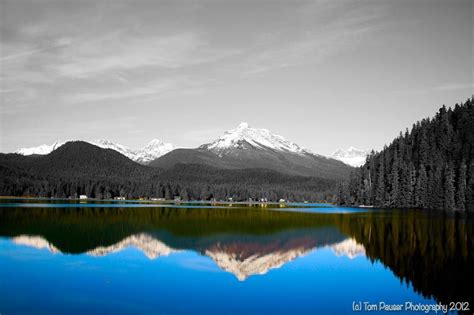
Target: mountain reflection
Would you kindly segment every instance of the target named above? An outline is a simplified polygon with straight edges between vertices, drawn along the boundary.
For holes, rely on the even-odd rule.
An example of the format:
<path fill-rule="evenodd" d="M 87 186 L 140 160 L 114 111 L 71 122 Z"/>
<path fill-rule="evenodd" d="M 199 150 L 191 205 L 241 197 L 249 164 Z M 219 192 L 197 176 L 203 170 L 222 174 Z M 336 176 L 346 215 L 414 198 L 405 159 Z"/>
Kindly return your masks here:
<path fill-rule="evenodd" d="M 191 250 L 209 257 L 222 269 L 233 274 L 241 281 L 253 275 L 264 274 L 312 251 L 330 247 L 334 255 L 354 258 L 365 254 L 371 261 L 380 261 L 402 280 L 412 284 L 415 290 L 426 297 L 433 297 L 440 302 L 465 301 L 473 302 L 467 291 L 462 289 L 474 282 L 473 221 L 467 218 L 430 214 L 418 211 L 377 211 L 366 213 L 338 214 L 318 214 L 251 209 L 147 208 L 48 208 L 0 208 L 0 236 L 9 237 L 14 243 L 48 250 L 54 253 L 85 254 L 93 256 L 104 256 L 131 247 L 139 249 L 148 259 L 155 259 L 184 250 Z"/>
<path fill-rule="evenodd" d="M 316 240 L 308 236 L 303 238 L 293 238 L 289 244 L 282 244 L 277 241 L 268 240 L 264 242 L 254 239 L 247 239 L 243 241 L 227 242 L 218 242 L 205 249 L 199 249 L 201 253 L 211 258 L 222 269 L 233 274 L 241 281 L 253 275 L 266 273 L 271 269 L 279 268 L 286 263 L 295 259 L 323 245 Z M 181 251 L 168 246 L 151 235 L 144 233 L 132 235 L 115 244 L 105 247 L 101 246 L 84 253 L 91 256 L 104 256 L 119 252 L 130 247 L 138 249 L 150 260 Z M 326 243 L 323 247 L 330 247 L 337 256 L 346 256 L 352 259 L 357 256 L 366 254 L 364 248 L 351 238 L 332 245 Z M 20 235 L 11 239 L 13 243 L 40 249 L 46 249 L 55 254 L 60 252 L 56 247 L 41 236 Z M 196 251 L 196 248 L 189 248 Z"/>

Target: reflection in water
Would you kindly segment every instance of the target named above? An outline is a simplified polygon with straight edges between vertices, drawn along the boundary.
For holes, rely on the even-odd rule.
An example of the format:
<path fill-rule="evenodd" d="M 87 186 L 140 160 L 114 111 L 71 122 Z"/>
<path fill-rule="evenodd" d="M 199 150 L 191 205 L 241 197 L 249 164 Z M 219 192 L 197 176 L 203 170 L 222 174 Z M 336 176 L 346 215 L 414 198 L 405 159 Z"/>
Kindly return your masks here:
<path fill-rule="evenodd" d="M 464 287 L 473 283 L 474 245 L 472 219 L 432 215 L 417 211 L 376 211 L 364 213 L 339 214 L 284 212 L 255 209 L 237 209 L 117 208 L 0 208 L 0 236 L 9 237 L 16 244 L 26 245 L 41 249 L 47 249 L 53 253 L 86 254 L 92 256 L 103 256 L 119 252 L 128 247 L 138 248 L 150 259 L 166 256 L 185 250 L 190 250 L 209 257 L 222 269 L 233 274 L 242 281 L 253 275 L 263 274 L 316 250 L 330 248 L 336 256 L 352 258 L 365 255 L 373 261 L 380 261 L 400 279 L 412 284 L 415 290 L 426 297 L 433 297 L 440 302 L 459 301 L 472 301 Z"/>
<path fill-rule="evenodd" d="M 223 244 L 219 242 L 203 250 L 204 254 L 214 260 L 220 268 L 233 274 L 241 281 L 245 280 L 250 276 L 260 274 L 265 274 L 271 269 L 279 268 L 286 263 L 306 254 L 317 247 L 315 240 L 307 238 L 302 240 L 292 239 L 292 244 L 283 247 L 279 247 L 279 242 L 274 242 L 262 244 L 253 240 L 241 241 L 228 244 Z M 115 244 L 105 247 L 101 246 L 86 252 L 87 255 L 94 256 L 104 256 L 122 251 L 127 248 L 132 247 L 138 249 L 150 260 L 156 259 L 162 256 L 167 256 L 173 253 L 179 252 L 179 250 L 171 248 L 151 235 L 144 233 L 134 235 L 130 236 Z M 347 239 L 343 241 L 332 245 L 325 245 L 332 249 L 336 256 L 346 256 L 351 259 L 365 254 L 365 249 L 353 239 Z M 60 252 L 56 247 L 41 236 L 20 235 L 12 238 L 13 243 L 20 245 L 28 246 L 39 249 L 46 249 L 55 254 Z"/>
<path fill-rule="evenodd" d="M 365 247 L 367 256 L 373 260 L 379 260 L 391 269 L 398 278 L 407 282 L 412 283 L 416 291 L 427 297 L 434 297 L 445 304 L 454 301 L 470 301 L 474 307 L 473 295 L 463 288 L 472 286 L 474 282 L 474 227 L 473 220 L 440 214 L 429 214 L 419 211 L 404 211 L 383 215 L 376 213 L 368 213 L 362 216 L 345 217 L 341 216 L 337 217 L 337 224 L 339 228 Z"/>

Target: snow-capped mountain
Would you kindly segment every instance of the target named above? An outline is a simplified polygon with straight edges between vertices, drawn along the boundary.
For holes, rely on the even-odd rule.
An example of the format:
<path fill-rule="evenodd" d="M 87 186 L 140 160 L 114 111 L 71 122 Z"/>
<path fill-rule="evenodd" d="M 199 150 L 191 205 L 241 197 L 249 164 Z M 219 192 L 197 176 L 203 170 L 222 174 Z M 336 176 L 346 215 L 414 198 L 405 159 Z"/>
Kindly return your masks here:
<path fill-rule="evenodd" d="M 21 148 L 14 152 L 23 155 L 31 155 L 35 154 L 42 155 L 48 154 L 53 151 L 68 141 L 62 141 L 58 140 L 53 143 L 53 144 L 49 145 L 45 144 L 39 146 L 27 148 Z"/>
<path fill-rule="evenodd" d="M 135 151 L 135 157 L 131 159 L 144 165 L 167 153 L 173 150 L 174 146 L 170 143 L 165 143 L 157 139 L 153 139 L 143 148 Z"/>
<path fill-rule="evenodd" d="M 106 149 L 111 149 L 116 151 L 124 155 L 133 160 L 135 160 L 136 152 L 131 149 L 125 146 L 118 144 L 115 143 L 108 140 L 102 139 L 98 139 L 100 140 L 95 140 L 88 142 L 99 147 Z"/>
<path fill-rule="evenodd" d="M 371 152 L 368 150 L 362 150 L 352 147 L 351 147 L 346 150 L 342 149 L 337 150 L 331 157 L 332 158 L 341 161 L 346 164 L 351 166 L 356 167 L 362 166 L 365 163 L 367 155 Z"/>
<path fill-rule="evenodd" d="M 89 141 L 85 141 L 89 143 L 105 149 L 112 149 L 139 163 L 146 164 L 155 159 L 165 154 L 174 149 L 173 145 L 169 143 L 165 143 L 157 139 L 153 139 L 144 147 L 138 150 L 134 150 L 122 145 L 103 139 Z M 73 140 L 63 141 L 58 140 L 51 145 L 42 145 L 35 147 L 23 148 L 13 152 L 24 155 L 31 155 L 36 154 L 41 155 L 45 155 L 50 153 L 67 142 L 71 141 Z"/>
<path fill-rule="evenodd" d="M 312 153 L 307 150 L 292 142 L 285 140 L 282 136 L 273 134 L 268 129 L 261 129 L 251 128 L 248 123 L 242 122 L 234 129 L 225 132 L 224 135 L 211 143 L 203 145 L 199 148 L 208 150 L 217 154 L 220 156 L 225 155 L 231 152 L 235 149 L 246 149 L 249 145 L 255 148 L 262 149 L 271 149 L 286 152 L 299 154 Z"/>
<path fill-rule="evenodd" d="M 330 179 L 343 179 L 350 173 L 350 168 L 339 161 L 316 154 L 295 143 L 286 140 L 281 136 L 272 133 L 266 129 L 251 128 L 248 123 L 242 122 L 234 129 L 228 131 L 214 141 L 202 145 L 195 149 L 176 149 L 150 163 L 149 165 L 165 169 L 173 168 L 177 164 L 202 164 L 224 169 L 268 169 L 287 174 L 305 176 L 312 176 Z"/>

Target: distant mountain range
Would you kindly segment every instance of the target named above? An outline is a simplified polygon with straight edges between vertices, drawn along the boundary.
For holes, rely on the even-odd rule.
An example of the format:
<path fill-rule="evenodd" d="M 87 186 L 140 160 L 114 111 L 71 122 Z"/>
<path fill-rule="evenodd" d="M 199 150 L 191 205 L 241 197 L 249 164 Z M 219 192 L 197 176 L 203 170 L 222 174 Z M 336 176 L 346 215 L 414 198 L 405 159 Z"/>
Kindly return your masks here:
<path fill-rule="evenodd" d="M 112 149 L 124 155 L 132 160 L 142 164 L 146 164 L 155 159 L 173 150 L 174 148 L 172 144 L 162 142 L 161 140 L 155 139 L 151 141 L 144 147 L 138 150 L 134 150 L 120 144 L 115 143 L 108 140 L 100 139 L 99 140 L 89 141 L 84 141 L 105 149 Z M 44 144 L 36 147 L 22 148 L 14 152 L 23 155 L 44 155 L 50 153 L 66 143 L 74 141 L 74 140 L 63 141 L 59 140 L 50 145 Z"/>
<path fill-rule="evenodd" d="M 219 165 L 226 168 L 242 168 L 242 165 L 248 165 L 249 160 L 262 159 L 264 167 L 274 169 L 280 167 L 274 163 L 278 163 L 288 160 L 288 154 L 295 155 L 290 160 L 299 160 L 286 166 L 295 168 L 288 172 L 300 175 L 308 175 L 307 169 L 312 167 L 314 163 L 321 162 L 324 157 L 313 153 L 295 143 L 285 140 L 282 136 L 276 135 L 265 129 L 257 129 L 249 127 L 248 123 L 242 122 L 237 128 L 226 132 L 221 137 L 210 143 L 201 145 L 196 149 L 179 149 L 170 156 L 154 165 L 169 167 L 177 163 L 203 162 L 214 166 Z M 134 161 L 145 165 L 176 149 L 171 143 L 166 143 L 157 139 L 150 141 L 145 147 L 135 150 L 108 140 L 100 139 L 92 141 L 84 141 L 105 149 L 112 149 L 124 155 Z M 362 165 L 368 152 L 351 147 L 347 150 L 338 150 L 330 158 L 341 161 L 351 166 L 358 166 Z M 76 141 L 72 140 L 65 141 L 59 140 L 50 145 L 45 144 L 33 147 L 19 149 L 14 152 L 23 155 L 44 155 L 50 153 L 67 142 Z M 255 163 L 249 163 L 251 167 L 256 166 Z M 272 162 L 269 167 L 269 157 Z M 216 156 L 220 158 L 216 160 Z"/>
<path fill-rule="evenodd" d="M 175 163 L 167 169 L 150 165 L 143 165 L 133 161 L 113 149 L 104 149 L 85 142 L 67 142 L 49 154 L 24 156 L 19 154 L 0 154 L 0 196 L 31 196 L 67 198 L 82 195 L 86 195 L 92 198 L 105 199 L 121 196 L 128 198 L 149 197 L 172 199 L 178 197 L 184 200 L 226 200 L 232 197 L 234 201 L 264 198 L 274 202 L 280 199 L 299 201 L 314 201 L 325 199 L 333 194 L 337 179 L 312 176 L 300 176 L 265 168 L 253 168 L 231 169 L 202 164 L 197 161 L 193 163 Z"/>
<path fill-rule="evenodd" d="M 363 165 L 365 163 L 366 159 L 370 152 L 369 150 L 360 150 L 356 148 L 352 147 L 350 147 L 346 150 L 342 149 L 337 150 L 332 156 L 331 154 L 331 158 L 341 161 L 348 165 L 355 167 L 359 167 Z"/>
<path fill-rule="evenodd" d="M 94 198 L 110 198 L 122 195 L 129 198 L 152 197 L 171 199 L 177 197 L 194 200 L 226 200 L 231 197 L 235 200 L 264 199 L 275 201 L 280 199 L 304 201 L 326 200 L 332 196 L 337 182 L 348 177 L 353 168 L 335 159 L 316 154 L 265 129 L 250 128 L 247 123 L 241 123 L 238 127 L 227 132 L 216 140 L 193 149 L 176 149 L 172 150 L 173 146 L 155 139 L 142 149 L 134 151 L 126 147 L 106 140 L 57 142 L 51 145 L 44 145 L 34 148 L 21 149 L 13 154 L 0 154 L 0 195 L 18 195 L 52 197 L 70 197 L 84 194 Z"/>

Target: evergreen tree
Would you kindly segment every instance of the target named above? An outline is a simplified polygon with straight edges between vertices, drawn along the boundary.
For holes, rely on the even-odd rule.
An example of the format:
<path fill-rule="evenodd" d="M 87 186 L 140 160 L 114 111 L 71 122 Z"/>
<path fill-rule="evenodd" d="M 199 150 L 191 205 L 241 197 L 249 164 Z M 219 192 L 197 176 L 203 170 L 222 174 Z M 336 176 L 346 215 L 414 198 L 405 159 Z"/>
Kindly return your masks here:
<path fill-rule="evenodd" d="M 398 172 L 399 170 L 398 151 L 395 149 L 393 157 L 392 168 L 391 177 L 390 175 L 391 183 L 390 200 L 389 205 L 392 206 L 397 207 L 395 206 L 400 206 L 399 201 L 399 176 Z"/>
<path fill-rule="evenodd" d="M 445 168 L 444 181 L 444 201 L 443 206 L 445 210 L 453 211 L 455 208 L 455 187 L 454 185 L 455 181 L 454 176 L 454 172 L 452 167 L 450 164 L 446 164 Z"/>
<path fill-rule="evenodd" d="M 467 168 L 466 164 L 464 160 L 463 159 L 459 167 L 459 171 L 457 183 L 456 200 L 456 209 L 461 211 L 465 211 L 466 209 L 466 199 L 467 177 Z"/>
<path fill-rule="evenodd" d="M 463 105 L 456 104 L 453 110 L 443 105 L 433 119 L 428 118 L 414 124 L 411 131 L 402 132 L 389 146 L 385 146 L 381 152 L 374 153 L 369 156 L 365 165 L 356 170 L 349 180 L 349 195 L 345 200 L 353 205 L 368 200 L 377 206 L 434 208 L 435 209 L 471 211 L 474 207 L 474 178 L 473 174 L 474 130 L 474 108 L 472 100 L 467 100 Z M 367 198 L 367 182 L 371 192 Z M 375 180 L 372 188 L 371 179 Z M 366 176 L 369 169 L 370 178 Z"/>
<path fill-rule="evenodd" d="M 426 170 L 423 164 L 421 164 L 418 172 L 418 176 L 416 180 L 416 184 L 414 200 L 414 206 L 420 208 L 424 208 L 428 206 L 428 202 L 427 198 L 428 196 L 427 189 L 428 191 L 427 182 L 428 180 Z"/>
<path fill-rule="evenodd" d="M 466 201 L 465 208 L 466 206 L 466 211 L 473 212 L 474 212 L 474 161 L 472 161 L 469 168 L 468 173 L 468 179 L 466 191 Z"/>
<path fill-rule="evenodd" d="M 381 207 L 381 206 L 385 206 L 385 174 L 384 159 L 380 157 L 377 175 L 377 179 L 375 197 L 375 205 Z"/>

